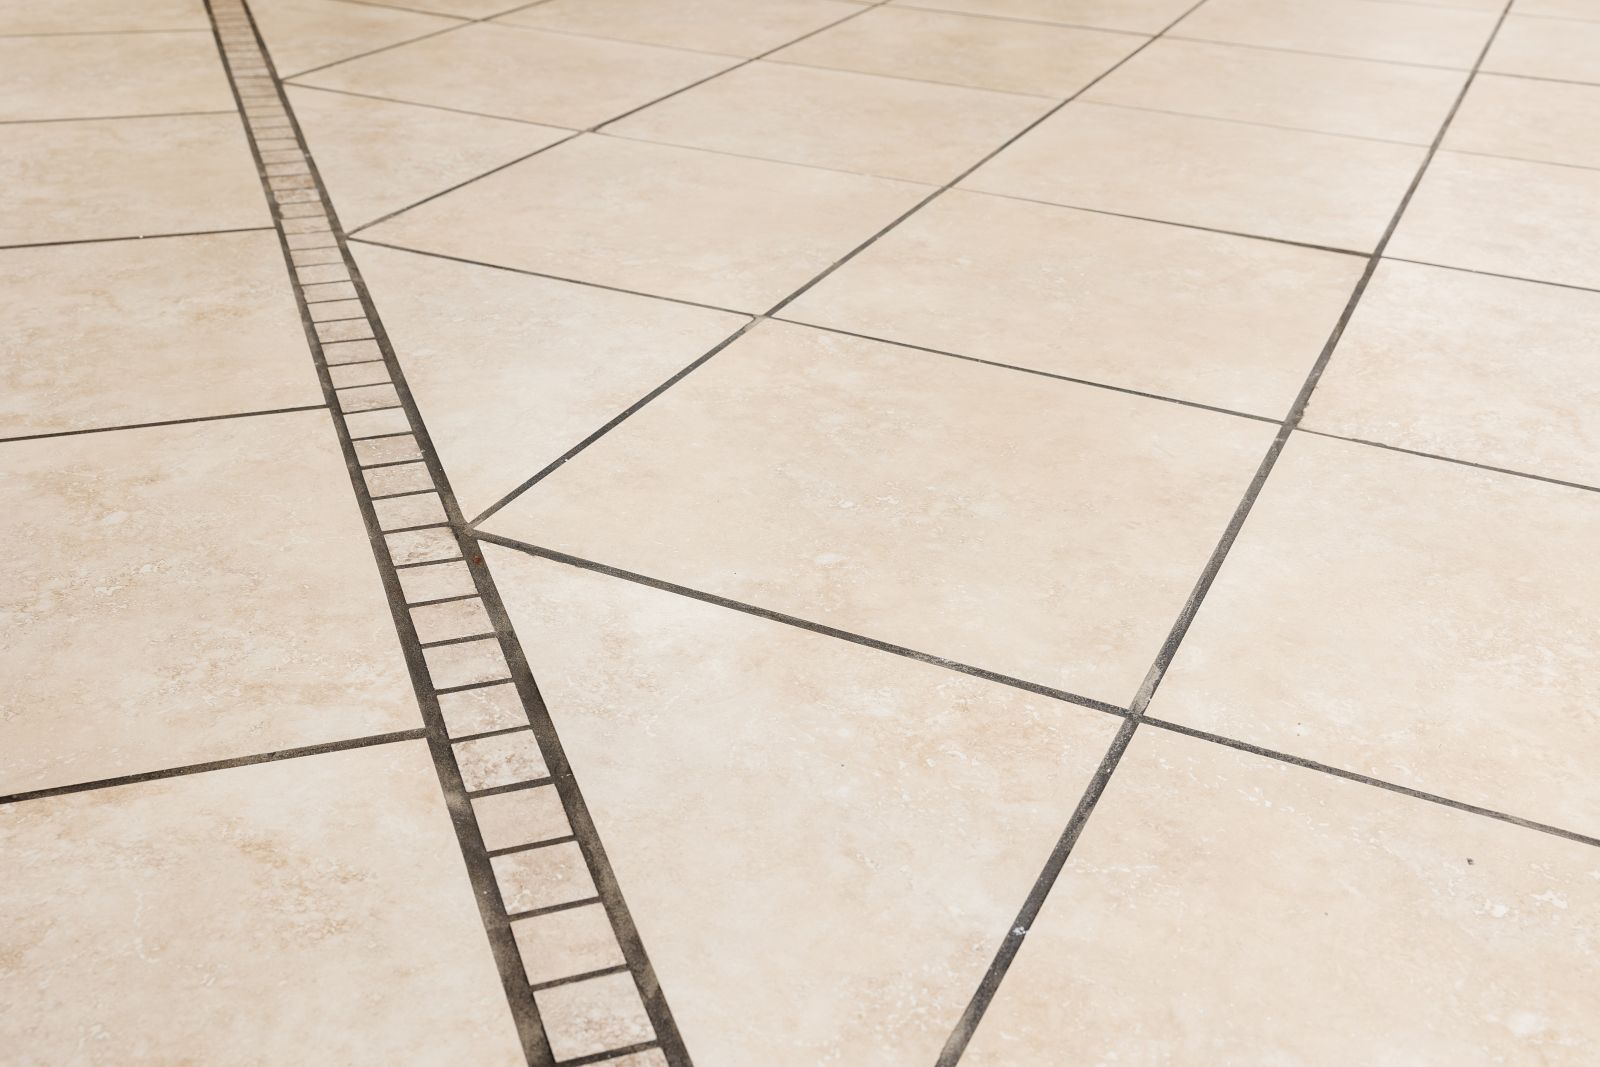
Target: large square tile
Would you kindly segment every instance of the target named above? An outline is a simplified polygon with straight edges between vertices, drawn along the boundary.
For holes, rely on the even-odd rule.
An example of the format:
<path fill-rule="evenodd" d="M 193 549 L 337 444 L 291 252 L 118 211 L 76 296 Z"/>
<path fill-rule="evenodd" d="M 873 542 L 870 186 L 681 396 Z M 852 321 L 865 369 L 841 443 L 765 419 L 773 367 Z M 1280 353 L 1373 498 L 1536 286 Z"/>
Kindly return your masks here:
<path fill-rule="evenodd" d="M 1600 84 L 1600 20 L 1584 21 L 1565 19 L 1518 17 L 1514 14 L 1506 19 L 1483 63 L 1484 71 L 1595 84 Z"/>
<path fill-rule="evenodd" d="M 362 1065 L 479 1063 L 510 1066 L 525 1063 L 426 745 L 416 741 L 294 759 L 15 804 L 0 814 L 0 848 L 8 859 L 1 882 L 0 975 L 0 1043 L 15 1064 L 147 1065 L 332 1063 Z"/>
<path fill-rule="evenodd" d="M 1268 481 L 1149 709 L 1152 715 L 1447 797 L 1593 835 L 1600 834 L 1600 788 L 1590 766 L 1600 730 L 1593 710 L 1600 693 L 1600 648 L 1589 638 L 1600 623 L 1600 572 L 1585 565 L 1600 534 L 1600 494 L 1304 434 L 1292 439 Z"/>
<path fill-rule="evenodd" d="M 666 6 L 655 0 L 549 0 L 506 15 L 502 21 L 513 24 L 751 58 L 862 11 L 862 5 L 854 0 L 766 0 L 753 4 L 746 0 L 686 0 Z"/>
<path fill-rule="evenodd" d="M 387 6 L 331 0 L 251 0 L 249 7 L 279 76 L 286 77 L 459 26 L 458 20 Z"/>
<path fill-rule="evenodd" d="M 1459 69 L 1471 69 L 1495 27 L 1499 11 L 1472 11 L 1385 0 L 1209 0 L 1173 28 L 1174 37 Z"/>
<path fill-rule="evenodd" d="M 532 664 L 690 1055 L 700 1067 L 813 1067 L 817 1064 L 932 1064 L 1119 725 L 1111 716 L 681 597 L 490 546 L 485 551 Z"/>
<path fill-rule="evenodd" d="M 1435 156 L 1385 252 L 1393 257 L 1591 288 L 1600 288 L 1600 170 L 1488 157 L 1441 151 Z"/>
<path fill-rule="evenodd" d="M 730 72 L 626 118 L 607 128 L 616 135 L 740 155 L 935 184 L 951 181 L 1051 107 L 1048 99 L 858 73 L 758 62 Z"/>
<path fill-rule="evenodd" d="M 429 433 L 467 518 L 476 516 L 746 323 L 744 317 L 585 286 L 366 245 L 356 245 L 357 257 L 414 396 L 426 415 Z"/>
<path fill-rule="evenodd" d="M 0 748 L 8 752 L 0 777 L 0 793 L 33 790 L 416 727 L 420 715 L 329 416 L 312 411 L 2 444 L 4 462 L 0 499 L 9 550 L 0 569 L 5 596 L 3 653 L 7 709 L 0 721 Z"/>
<path fill-rule="evenodd" d="M 1585 85 L 1483 74 L 1474 80 L 1441 145 L 1456 151 L 1600 169 L 1600 85 Z"/>
<path fill-rule="evenodd" d="M 234 101 L 213 39 L 205 34 L 176 32 L 127 34 L 80 34 L 34 37 L 0 37 L 0 121 L 75 118 L 234 109 Z"/>
<path fill-rule="evenodd" d="M 1600 294 L 1388 260 L 1379 266 L 1313 395 L 1303 425 L 1312 429 L 1600 487 L 1600 357 L 1594 342 L 1600 335 Z"/>
<path fill-rule="evenodd" d="M 1600 884 L 1594 850 L 1584 845 L 1168 733 L 1148 729 L 1135 737 L 960 1062 L 971 1067 L 1056 1067 L 1061 1064 L 1277 1064 L 1318 1067 L 1358 1064 L 1539 1064 L 1579 1067 L 1600 1057 L 1600 1033 L 1588 994 L 1600 977 Z"/>
<path fill-rule="evenodd" d="M 1365 264 L 1358 257 L 954 190 L 922 210 L 785 308 L 784 318 L 1274 418 L 1283 418 L 1334 327 Z"/>
<path fill-rule="evenodd" d="M 1421 147 L 1076 102 L 1044 122 L 961 182 L 964 188 L 1361 252 L 1373 250 L 1425 156 Z"/>
<path fill-rule="evenodd" d="M 1135 35 L 881 5 L 775 53 L 772 60 L 1058 98 L 1075 93 L 1139 47 L 1142 39 Z"/>
<path fill-rule="evenodd" d="M 572 140 L 367 230 L 373 240 L 737 310 L 761 311 L 791 293 L 923 198 L 931 189 L 922 185 L 599 136 Z"/>
<path fill-rule="evenodd" d="M 275 233 L 251 232 L 0 250 L 0 271 L 8 280 L 13 309 L 0 324 L 0 438 L 317 404 L 323 400 Z"/>
<path fill-rule="evenodd" d="M 134 6 L 123 0 L 59 0 L 45 5 L 31 0 L 0 0 L 0 34 L 40 34 L 176 30 L 209 31 L 210 25 L 204 0 L 145 0 Z"/>
<path fill-rule="evenodd" d="M 572 128 L 588 127 L 625 113 L 736 64 L 733 58 L 498 24 L 476 24 L 308 75 L 303 84 Z"/>
<path fill-rule="evenodd" d="M 1118 703 L 1131 699 L 1267 446 L 1272 426 L 785 324 L 766 323 L 749 333 L 485 522 L 492 532 L 1050 686 Z"/>
<path fill-rule="evenodd" d="M 1159 39 L 1085 93 L 1084 100 L 1303 130 L 1423 145 L 1431 144 L 1461 89 L 1465 73 L 1330 56 L 1318 56 L 1197 41 Z"/>
<path fill-rule="evenodd" d="M 545 147 L 569 135 L 566 130 L 518 121 L 463 114 L 434 108 L 290 86 L 287 98 L 346 230 L 357 228 Z"/>
<path fill-rule="evenodd" d="M 0 246 L 267 226 L 272 222 L 238 115 L 220 114 L 0 125 Z"/>
<path fill-rule="evenodd" d="M 1157 34 L 1192 6 L 1194 0 L 891 0 L 910 7 L 933 9 L 1022 20 L 1059 23 L 1144 34 Z"/>

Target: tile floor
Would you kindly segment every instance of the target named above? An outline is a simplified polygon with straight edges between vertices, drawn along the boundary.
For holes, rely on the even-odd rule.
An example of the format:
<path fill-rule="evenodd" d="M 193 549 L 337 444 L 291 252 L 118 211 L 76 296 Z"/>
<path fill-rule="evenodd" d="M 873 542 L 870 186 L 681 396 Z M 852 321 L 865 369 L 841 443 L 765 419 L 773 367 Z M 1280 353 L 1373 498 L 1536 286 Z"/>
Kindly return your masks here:
<path fill-rule="evenodd" d="M 1600 1064 L 1600 0 L 819 0 L 0 0 L 0 517 L 10 549 L 0 579 L 0 1061 L 8 1065 L 526 1064 L 538 1067 L 1350 1066 Z"/>

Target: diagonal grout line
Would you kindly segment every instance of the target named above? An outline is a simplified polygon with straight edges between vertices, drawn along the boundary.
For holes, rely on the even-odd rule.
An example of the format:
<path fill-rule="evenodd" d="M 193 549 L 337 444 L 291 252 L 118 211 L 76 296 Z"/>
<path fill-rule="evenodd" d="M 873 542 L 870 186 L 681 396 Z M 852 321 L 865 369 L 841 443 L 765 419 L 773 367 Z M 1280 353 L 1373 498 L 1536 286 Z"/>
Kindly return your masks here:
<path fill-rule="evenodd" d="M 1264 457 L 1129 708 L 1128 717 L 1104 755 L 1095 774 L 985 974 L 942 1051 L 936 1067 L 956 1067 L 1028 933 L 1128 747 L 1153 696 L 1292 432 L 1301 420 L 1311 396 L 1404 213 L 1410 203 L 1510 9 L 1512 0 L 1506 2 L 1417 170 L 1390 219 L 1344 309 Z"/>
<path fill-rule="evenodd" d="M 414 729 L 248 755 L 177 767 L 143 772 L 106 779 L 20 792 L 0 797 L 0 805 L 16 803 L 190 775 L 399 742 L 424 739 L 427 731 Z"/>
<path fill-rule="evenodd" d="M 1408 448 L 1392 444 L 1344 435 L 1339 433 L 1295 426 L 1296 432 L 1337 440 L 1447 463 L 1583 491 L 1600 492 L 1600 485 L 1589 484 L 1561 479 L 1529 472 L 1485 464 L 1455 457 Z"/>
<path fill-rule="evenodd" d="M 1467 68 L 1392 59 L 1380 59 L 1336 53 L 1314 51 L 1309 49 L 1293 48 L 1177 34 L 1167 34 L 1166 39 L 1170 40 L 1232 47 L 1294 55 L 1302 55 L 1376 63 L 1393 66 L 1427 70 L 1464 73 Z"/>
<path fill-rule="evenodd" d="M 40 118 L 10 119 L 0 120 L 0 126 L 80 122 L 110 121 L 126 119 L 138 119 L 205 116 L 216 115 L 232 115 L 236 113 L 231 109 L 202 109 L 173 112 L 138 112 L 108 115 L 71 115 Z"/>
<path fill-rule="evenodd" d="M 132 234 L 108 237 L 83 238 L 4 245 L 0 245 L 0 252 L 13 250 L 141 240 L 155 240 L 160 239 L 272 231 L 273 227 L 269 225 L 200 231 L 187 231 L 152 234 Z"/>
<path fill-rule="evenodd" d="M 531 1067 L 550 1067 L 554 1056 L 510 926 L 511 920 L 470 801 L 487 791 L 467 791 L 440 696 L 498 684 L 515 691 L 527 719 L 525 728 L 544 763 L 540 778 L 513 784 L 519 788 L 554 787 L 643 1005 L 671 1067 L 689 1067 L 690 1061 L 561 745 L 487 568 L 466 532 L 464 520 L 321 179 L 245 0 L 208 0 L 216 37 L 245 120 L 263 186 L 278 226 L 280 242 L 319 379 L 333 412 L 339 439 L 423 717 L 428 745 L 525 1057 Z M 495 632 L 481 643 L 498 650 L 506 670 L 486 683 L 472 680 L 486 668 L 474 665 L 468 673 L 441 659 L 442 678 L 432 674 L 400 581 L 401 572 L 446 561 L 465 571 Z M 340 410 L 328 360 L 304 288 L 332 281 L 349 285 L 365 311 L 369 337 L 359 342 L 380 352 L 396 404 L 350 412 Z M 410 534 L 383 530 L 355 439 L 371 436 L 413 437 L 421 468 L 450 524 Z M 257 139 L 264 136 L 278 143 L 288 138 L 306 173 L 285 180 L 274 176 L 263 162 Z M 325 233 L 340 253 L 337 264 L 296 266 L 293 239 L 302 233 Z M 241 107 L 246 90 L 256 108 Z M 373 415 L 391 412 L 374 423 Z M 350 425 L 359 419 L 359 434 Z"/>
<path fill-rule="evenodd" d="M 328 405 L 324 403 L 276 409 L 228 413 L 205 416 L 197 416 L 140 423 L 93 427 L 70 430 L 45 432 L 0 438 L 0 444 L 101 433 L 199 423 L 328 409 Z"/>
<path fill-rule="evenodd" d="M 551 129 L 567 129 L 553 124 L 521 118 L 447 106 L 434 103 L 426 103 L 335 87 L 306 84 L 287 79 L 283 82 L 287 88 L 305 92 L 327 93 L 380 101 L 420 108 Z"/>
<path fill-rule="evenodd" d="M 815 633 L 836 638 L 933 666 L 940 667 L 1017 689 L 1121 717 L 1127 714 L 1126 710 L 1113 704 L 917 650 L 700 590 L 509 538 L 475 530 L 473 535 L 477 540 L 563 564 L 620 579 Z"/>

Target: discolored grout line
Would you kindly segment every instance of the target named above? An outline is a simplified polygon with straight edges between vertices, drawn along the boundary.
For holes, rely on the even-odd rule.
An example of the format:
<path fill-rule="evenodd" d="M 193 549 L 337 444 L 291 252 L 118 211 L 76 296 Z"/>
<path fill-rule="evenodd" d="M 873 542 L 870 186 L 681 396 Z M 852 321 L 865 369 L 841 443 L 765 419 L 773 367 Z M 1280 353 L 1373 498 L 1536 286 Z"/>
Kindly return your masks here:
<path fill-rule="evenodd" d="M 44 432 L 6 437 L 0 437 L 0 444 L 12 443 L 130 430 L 192 424 L 261 416 L 266 416 L 327 409 L 328 405 L 325 403 L 274 409 L 226 413 L 204 416 L 196 416 L 139 423 Z"/>
<path fill-rule="evenodd" d="M 1338 319 L 1182 609 L 1128 708 L 1128 716 L 1105 753 L 1079 803 L 941 1053 L 936 1067 L 954 1067 L 961 1059 L 1011 965 L 1121 761 L 1155 693 L 1288 440 L 1302 418 L 1312 394 L 1391 239 L 1436 153 L 1514 1 L 1507 0 L 1425 155 L 1391 217 Z"/>

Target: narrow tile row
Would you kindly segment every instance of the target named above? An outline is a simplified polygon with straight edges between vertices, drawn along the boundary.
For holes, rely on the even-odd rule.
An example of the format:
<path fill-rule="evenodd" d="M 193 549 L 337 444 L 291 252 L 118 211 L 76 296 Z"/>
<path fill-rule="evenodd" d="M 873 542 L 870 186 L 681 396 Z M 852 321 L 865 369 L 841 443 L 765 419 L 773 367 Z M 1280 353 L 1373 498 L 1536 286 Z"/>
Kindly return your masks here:
<path fill-rule="evenodd" d="M 589 866 L 533 730 L 497 633 L 399 393 L 311 166 L 242 2 L 217 0 L 211 10 L 290 260 L 290 267 L 336 401 L 335 417 L 346 435 L 425 665 L 427 686 L 434 696 L 551 1052 L 558 1063 L 605 1063 L 623 1067 L 664 1067 L 667 1063 Z"/>

